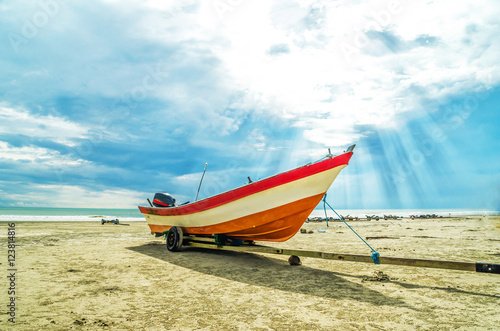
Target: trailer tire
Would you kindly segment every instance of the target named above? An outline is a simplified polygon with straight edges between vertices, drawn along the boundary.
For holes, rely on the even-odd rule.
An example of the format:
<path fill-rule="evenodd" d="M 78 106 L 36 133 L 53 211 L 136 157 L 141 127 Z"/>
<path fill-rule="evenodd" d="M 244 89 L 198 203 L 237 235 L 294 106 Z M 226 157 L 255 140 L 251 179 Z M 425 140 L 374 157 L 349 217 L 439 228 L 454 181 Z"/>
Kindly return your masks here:
<path fill-rule="evenodd" d="M 183 240 L 183 232 L 181 228 L 177 227 L 173 226 L 175 227 L 171 227 L 166 236 L 166 245 L 168 250 L 174 252 L 176 252 L 180 250 L 182 246 Z"/>

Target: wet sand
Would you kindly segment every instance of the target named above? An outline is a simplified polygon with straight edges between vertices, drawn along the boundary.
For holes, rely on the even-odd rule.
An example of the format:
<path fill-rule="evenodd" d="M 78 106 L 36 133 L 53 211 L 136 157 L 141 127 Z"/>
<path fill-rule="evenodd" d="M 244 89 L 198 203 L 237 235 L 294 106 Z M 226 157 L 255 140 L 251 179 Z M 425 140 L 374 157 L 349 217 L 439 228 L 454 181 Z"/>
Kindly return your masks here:
<path fill-rule="evenodd" d="M 7 223 L 0 223 L 0 268 L 2 276 L 0 282 L 0 329 L 37 330 L 47 329 L 62 330 L 142 329 L 147 330 L 411 330 L 449 330 L 464 329 L 498 330 L 500 323 L 500 275 L 448 270 L 381 265 L 302 258 L 302 266 L 289 266 L 286 256 L 205 250 L 188 247 L 177 253 L 168 252 L 162 239 L 151 236 L 145 222 L 132 222 L 129 227 L 95 222 L 16 222 L 16 324 L 8 322 L 7 307 Z M 500 263 L 500 216 L 471 216 L 436 219 L 361 221 L 349 223 L 363 237 L 393 237 L 367 240 L 383 256 Z M 370 251 L 343 223 L 330 223 L 329 227 L 324 223 L 307 223 L 302 227 L 315 232 L 311 234 L 300 233 L 285 243 L 269 243 L 277 247 L 370 255 Z"/>

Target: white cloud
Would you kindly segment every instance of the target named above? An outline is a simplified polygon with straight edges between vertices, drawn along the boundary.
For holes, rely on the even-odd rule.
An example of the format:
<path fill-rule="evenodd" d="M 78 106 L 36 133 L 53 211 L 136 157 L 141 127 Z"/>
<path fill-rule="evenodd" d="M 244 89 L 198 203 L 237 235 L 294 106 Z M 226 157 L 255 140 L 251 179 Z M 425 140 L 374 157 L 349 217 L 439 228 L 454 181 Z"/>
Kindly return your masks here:
<path fill-rule="evenodd" d="M 85 165 L 91 163 L 88 161 L 74 158 L 70 156 L 61 154 L 57 151 L 45 148 L 32 146 L 14 147 L 5 142 L 0 141 L 0 160 L 20 162 L 28 162 L 36 164 L 38 166 L 44 166 L 61 168 L 69 166 L 72 167 Z"/>
<path fill-rule="evenodd" d="M 90 129 L 81 125 L 62 118 L 49 115 L 45 116 L 41 115 L 34 115 L 23 109 L 17 109 L 4 105 L 0 105 L 0 133 L 5 134 L 19 134 L 35 138 L 43 138 L 51 140 L 58 143 L 73 147 L 76 146 L 73 139 L 83 139 Z"/>
<path fill-rule="evenodd" d="M 500 43 L 498 38 L 500 7 L 495 1 L 464 2 L 444 1 L 372 1 L 330 2 L 312 1 L 232 1 L 221 16 L 212 1 L 183 3 L 150 1 L 144 6 L 138 2 L 129 6 L 140 8 L 141 14 L 131 30 L 137 38 L 167 45 L 177 44 L 184 49 L 185 58 L 175 58 L 177 66 L 205 54 L 213 56 L 211 76 L 199 76 L 197 88 L 168 76 L 149 92 L 156 97 L 175 102 L 178 114 L 167 114 L 171 123 L 183 123 L 175 129 L 184 135 L 195 127 L 198 133 L 190 138 L 190 143 L 199 144 L 237 131 L 242 123 L 241 113 L 262 112 L 280 118 L 283 125 L 301 128 L 304 139 L 318 145 L 323 153 L 325 147 L 339 149 L 357 141 L 368 133 L 365 127 L 370 126 L 380 129 L 398 127 L 401 113 L 426 111 L 422 105 L 431 100 L 436 104 L 449 97 L 486 89 L 500 82 L 500 65 L 497 60 L 500 53 Z M 205 83 L 213 80 L 217 87 L 207 92 Z M 233 91 L 241 91 L 241 97 L 228 101 Z M 347 55 L 342 47 L 347 44 L 355 51 Z M 223 112 L 228 107 L 236 109 L 239 115 Z M 164 62 L 161 67 L 170 69 L 174 63 Z M 263 140 L 254 146 L 258 149 L 265 148 Z M 311 144 L 303 144 L 303 148 L 310 149 Z M 184 127 L 188 116 L 190 124 Z"/>
<path fill-rule="evenodd" d="M 133 1 L 126 4 L 113 0 L 106 0 L 104 8 L 115 11 L 117 19 L 123 21 L 134 16 L 123 28 L 124 35 L 109 44 L 104 44 L 100 35 L 95 37 L 85 14 L 97 14 L 85 6 L 67 5 L 57 18 L 58 31 L 74 31 L 76 22 L 86 24 L 81 42 L 73 46 L 85 48 L 85 65 L 111 58 L 123 42 L 139 40 L 167 47 L 159 52 L 174 49 L 180 52 L 167 55 L 161 64 L 156 56 L 151 59 L 161 70 L 162 75 L 159 80 L 151 79 L 152 62 L 133 63 L 133 70 L 124 70 L 118 63 L 90 70 L 84 78 L 66 73 L 63 80 L 68 89 L 82 90 L 81 82 L 87 80 L 85 89 L 112 97 L 137 93 L 162 99 L 170 103 L 183 118 L 172 118 L 172 109 L 165 117 L 157 116 L 157 121 L 174 122 L 181 133 L 196 127 L 219 136 L 228 135 L 238 130 L 241 123 L 239 115 L 225 113 L 224 109 L 235 105 L 239 114 L 247 112 L 270 112 L 294 126 L 306 128 L 305 138 L 325 146 L 341 146 L 345 140 L 354 141 L 360 137 L 359 125 L 393 126 L 397 114 L 419 109 L 423 99 L 437 99 L 489 87 L 500 80 L 500 66 L 497 61 L 500 48 L 498 36 L 500 7 L 496 1 L 459 2 L 453 1 L 399 1 L 386 0 L 331 2 L 308 0 L 294 1 L 220 1 L 228 6 L 222 15 L 215 5 L 218 1 Z M 0 119 L 7 121 L 8 132 L 13 132 L 17 120 L 24 116 L 27 126 L 17 129 L 20 134 L 45 137 L 70 145 L 71 139 L 88 133 L 88 129 L 60 118 L 33 116 L 21 110 L 12 110 Z M 50 76 L 52 72 L 48 69 L 32 69 L 30 75 Z M 194 80 L 184 77 L 184 70 L 191 67 L 198 77 Z M 74 61 L 65 66 L 67 73 L 82 62 Z M 348 45 L 355 51 L 347 57 L 341 45 Z M 239 90 L 242 94 L 240 100 L 228 100 Z M 87 47 L 89 44 L 101 46 L 99 53 Z M 324 132 L 325 140 L 312 131 Z M 68 77 L 79 77 L 73 82 L 67 82 Z M 98 23 L 105 24 L 106 20 L 96 19 Z M 182 75 L 174 76 L 176 71 L 182 71 Z M 342 134 L 346 139 L 333 138 Z"/>
<path fill-rule="evenodd" d="M 30 187 L 21 194 L 16 194 L 0 192 L 0 198 L 3 201 L 12 201 L 16 204 L 28 207 L 48 206 L 66 208 L 114 208 L 118 209 L 135 208 L 140 204 L 144 204 L 146 201 L 143 193 L 131 190 L 121 189 L 109 189 L 100 191 L 95 189 L 91 190 L 77 185 L 46 185 L 30 184 Z M 23 188 L 23 183 L 19 185 Z"/>
<path fill-rule="evenodd" d="M 488 88 L 500 81 L 500 66 L 497 60 L 500 49 L 498 36 L 500 8 L 495 1 L 483 1 L 479 3 L 433 2 L 417 2 L 403 1 L 394 7 L 394 1 L 374 1 L 358 3 L 328 4 L 321 2 L 301 2 L 295 5 L 278 1 L 276 5 L 266 2 L 247 2 L 236 8 L 223 19 L 218 34 L 228 42 L 214 45 L 213 49 L 235 83 L 234 87 L 246 92 L 246 98 L 242 108 L 276 113 L 293 125 L 306 128 L 304 137 L 325 146 L 342 146 L 348 141 L 355 142 L 362 134 L 356 126 L 368 124 L 383 127 L 393 127 L 398 114 L 422 109 L 421 103 L 428 99 L 439 101 L 447 97 Z M 275 45 L 286 45 L 288 51 L 275 55 L 268 52 Z M 342 43 L 355 47 L 356 52 L 346 57 L 341 48 Z M 369 34 L 370 29 L 379 34 Z"/>

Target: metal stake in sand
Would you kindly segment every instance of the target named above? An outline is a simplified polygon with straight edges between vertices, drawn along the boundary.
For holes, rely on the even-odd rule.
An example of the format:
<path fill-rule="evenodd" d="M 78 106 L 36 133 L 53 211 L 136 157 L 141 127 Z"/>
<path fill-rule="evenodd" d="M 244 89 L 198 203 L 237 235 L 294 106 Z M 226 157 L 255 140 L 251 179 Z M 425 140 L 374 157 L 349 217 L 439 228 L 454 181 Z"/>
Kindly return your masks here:
<path fill-rule="evenodd" d="M 207 165 L 207 163 L 205 163 L 204 171 L 200 181 L 199 187 L 197 193 L 195 200 L 196 201 L 197 201 L 199 193 L 203 179 L 206 171 Z"/>

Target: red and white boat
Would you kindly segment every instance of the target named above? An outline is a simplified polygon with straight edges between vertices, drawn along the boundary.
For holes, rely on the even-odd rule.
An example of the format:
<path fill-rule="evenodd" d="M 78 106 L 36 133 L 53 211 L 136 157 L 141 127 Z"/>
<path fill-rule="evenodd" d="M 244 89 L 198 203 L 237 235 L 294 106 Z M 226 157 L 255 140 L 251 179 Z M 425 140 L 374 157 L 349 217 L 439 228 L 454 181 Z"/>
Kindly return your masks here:
<path fill-rule="evenodd" d="M 351 145 L 345 153 L 338 156 L 328 154 L 326 158 L 315 163 L 308 164 L 301 167 L 253 182 L 241 187 L 201 200 L 179 206 L 161 208 L 139 206 L 140 211 L 144 215 L 152 233 L 164 233 L 172 227 L 180 228 L 184 235 L 204 236 L 223 235 L 228 238 L 249 241 L 274 241 L 279 242 L 286 241 L 297 233 L 310 214 L 321 200 L 341 170 L 347 166 L 352 154 L 355 145 Z"/>

